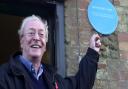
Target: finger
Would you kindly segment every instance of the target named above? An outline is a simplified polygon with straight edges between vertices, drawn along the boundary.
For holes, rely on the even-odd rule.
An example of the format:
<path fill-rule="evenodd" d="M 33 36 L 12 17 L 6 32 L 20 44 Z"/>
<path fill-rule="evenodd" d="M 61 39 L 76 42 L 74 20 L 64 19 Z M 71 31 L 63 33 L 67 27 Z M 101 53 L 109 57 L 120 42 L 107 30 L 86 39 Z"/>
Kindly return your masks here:
<path fill-rule="evenodd" d="M 100 38 L 98 35 L 95 39 L 95 41 L 99 40 Z"/>
<path fill-rule="evenodd" d="M 101 43 L 100 40 L 97 40 L 95 43 L 95 47 L 99 47 L 97 48 L 101 47 Z"/>
<path fill-rule="evenodd" d="M 100 48 L 102 46 L 100 44 L 96 43 L 95 42 L 95 47 Z"/>
<path fill-rule="evenodd" d="M 95 37 L 95 41 L 99 40 L 100 38 L 99 34 L 96 34 Z"/>

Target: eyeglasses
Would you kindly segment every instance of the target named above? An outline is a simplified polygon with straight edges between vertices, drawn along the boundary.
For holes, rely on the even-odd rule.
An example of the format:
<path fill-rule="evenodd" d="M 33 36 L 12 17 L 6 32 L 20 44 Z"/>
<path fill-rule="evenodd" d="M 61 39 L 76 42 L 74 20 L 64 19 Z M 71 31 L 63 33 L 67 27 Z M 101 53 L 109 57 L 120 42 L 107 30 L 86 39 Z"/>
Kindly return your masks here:
<path fill-rule="evenodd" d="M 24 34 L 27 36 L 30 37 L 35 37 L 36 36 L 36 32 L 29 32 Z M 37 33 L 40 38 L 44 38 L 44 32 L 39 32 Z"/>

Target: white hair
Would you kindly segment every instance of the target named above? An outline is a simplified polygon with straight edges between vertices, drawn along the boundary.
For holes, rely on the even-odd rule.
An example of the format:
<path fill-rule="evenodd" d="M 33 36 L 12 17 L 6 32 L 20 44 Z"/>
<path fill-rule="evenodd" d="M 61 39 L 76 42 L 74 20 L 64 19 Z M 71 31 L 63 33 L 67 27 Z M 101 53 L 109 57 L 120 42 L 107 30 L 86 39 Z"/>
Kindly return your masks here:
<path fill-rule="evenodd" d="M 45 33 L 46 39 L 46 43 L 48 40 L 48 25 L 46 20 L 42 19 L 41 18 L 41 17 L 34 15 L 30 16 L 29 16 L 23 19 L 20 29 L 19 28 L 18 33 L 20 37 L 20 39 L 23 35 L 23 31 L 26 24 L 30 21 L 35 20 L 39 21 L 43 23 L 45 27 L 45 31 L 46 35 Z"/>

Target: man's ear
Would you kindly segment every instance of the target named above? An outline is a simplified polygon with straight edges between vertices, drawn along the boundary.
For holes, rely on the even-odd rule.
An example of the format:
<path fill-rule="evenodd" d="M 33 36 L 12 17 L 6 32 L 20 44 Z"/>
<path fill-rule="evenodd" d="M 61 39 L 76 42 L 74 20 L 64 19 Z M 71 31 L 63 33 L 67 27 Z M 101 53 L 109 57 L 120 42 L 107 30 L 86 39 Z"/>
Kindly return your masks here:
<path fill-rule="evenodd" d="M 20 46 L 22 50 L 23 47 L 23 37 L 18 38 L 20 39 Z"/>

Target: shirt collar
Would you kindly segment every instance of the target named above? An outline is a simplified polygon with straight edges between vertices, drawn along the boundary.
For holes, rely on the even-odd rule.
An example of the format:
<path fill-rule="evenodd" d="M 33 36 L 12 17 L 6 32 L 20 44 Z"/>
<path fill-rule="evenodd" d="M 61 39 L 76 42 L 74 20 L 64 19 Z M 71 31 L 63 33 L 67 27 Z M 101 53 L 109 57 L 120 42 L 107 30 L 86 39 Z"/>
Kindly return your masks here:
<path fill-rule="evenodd" d="M 20 59 L 19 57 L 20 60 L 25 66 L 32 74 L 37 80 L 38 80 L 41 75 L 42 75 L 43 71 L 43 65 L 40 66 L 38 72 L 36 72 L 34 67 L 31 61 L 30 61 L 24 57 L 20 55 Z"/>

